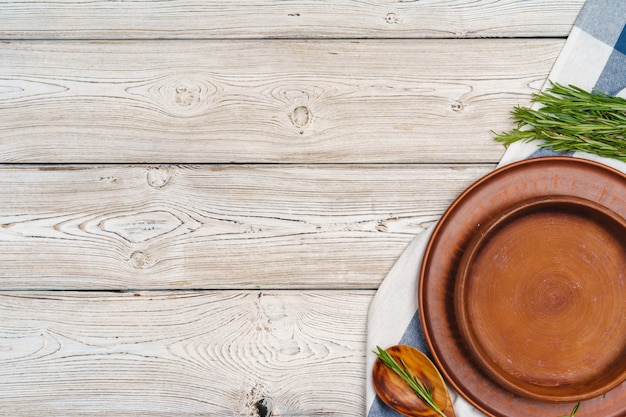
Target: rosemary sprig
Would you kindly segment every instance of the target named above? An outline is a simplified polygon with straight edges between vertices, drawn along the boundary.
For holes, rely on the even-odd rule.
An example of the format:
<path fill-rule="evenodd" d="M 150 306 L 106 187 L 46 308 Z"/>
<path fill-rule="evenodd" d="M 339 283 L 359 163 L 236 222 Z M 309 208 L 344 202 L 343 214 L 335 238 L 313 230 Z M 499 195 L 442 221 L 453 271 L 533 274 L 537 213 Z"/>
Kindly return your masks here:
<path fill-rule="evenodd" d="M 572 85 L 566 86 L 553 82 L 547 90 L 533 95 L 532 102 L 543 105 L 536 110 L 531 108 L 516 106 L 511 115 L 518 126 L 509 132 L 495 133 L 495 140 L 508 145 L 518 141 L 540 141 L 539 147 L 549 147 L 556 151 L 582 151 L 616 159 L 626 162 L 626 99 L 610 96 L 596 90 L 589 92 Z"/>
<path fill-rule="evenodd" d="M 402 368 L 387 351 L 378 346 L 377 347 L 377 351 L 373 351 L 384 364 L 403 379 L 424 403 L 442 417 L 447 417 L 435 402 L 432 394 L 433 392 L 432 388 L 426 387 L 408 368 L 401 358 Z"/>
<path fill-rule="evenodd" d="M 573 407 L 573 408 L 570 414 L 562 416 L 563 417 L 574 417 L 578 410 L 579 410 L 580 406 L 580 402 Z"/>

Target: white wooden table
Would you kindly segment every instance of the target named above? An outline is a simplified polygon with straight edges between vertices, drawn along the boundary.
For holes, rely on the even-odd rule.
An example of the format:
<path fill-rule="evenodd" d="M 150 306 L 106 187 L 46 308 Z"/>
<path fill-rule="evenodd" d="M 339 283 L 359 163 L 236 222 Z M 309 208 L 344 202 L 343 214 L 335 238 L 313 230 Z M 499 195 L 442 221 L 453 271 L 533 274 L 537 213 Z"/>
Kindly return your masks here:
<path fill-rule="evenodd" d="M 0 416 L 363 416 L 364 408 L 366 312 L 376 289 L 408 242 L 436 219 L 465 187 L 493 169 L 504 150 L 489 133 L 510 128 L 509 112 L 515 104 L 525 105 L 545 80 L 584 1 L 542 0 L 448 0 L 398 1 L 312 0 L 28 1 L 0 0 L 0 393 Z"/>

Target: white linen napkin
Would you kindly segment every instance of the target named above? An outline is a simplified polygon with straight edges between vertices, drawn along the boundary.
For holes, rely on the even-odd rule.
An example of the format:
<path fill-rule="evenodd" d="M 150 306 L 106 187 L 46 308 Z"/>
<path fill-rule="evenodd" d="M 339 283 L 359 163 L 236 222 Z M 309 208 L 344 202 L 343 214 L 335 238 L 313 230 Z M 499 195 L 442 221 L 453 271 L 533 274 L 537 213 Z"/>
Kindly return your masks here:
<path fill-rule="evenodd" d="M 594 88 L 611 95 L 618 95 L 626 98 L 626 0 L 587 0 L 583 7 L 547 80 L 566 85 L 573 84 L 589 91 Z M 415 237 L 398 259 L 380 286 L 370 306 L 368 320 L 366 379 L 366 417 L 398 417 L 397 413 L 390 409 L 376 397 L 371 378 L 372 370 L 376 357 L 373 351 L 378 345 L 384 348 L 397 344 L 408 344 L 428 354 L 428 350 L 421 327 L 417 299 L 417 278 L 423 255 L 434 226 Z M 502 166 L 526 158 L 552 154 L 532 143 L 515 143 L 508 148 L 498 166 Z M 485 417 L 483 413 L 473 408 L 464 398 L 451 390 L 456 417 Z M 597 161 L 626 172 L 626 163 L 589 154 L 577 152 L 569 155 Z"/>

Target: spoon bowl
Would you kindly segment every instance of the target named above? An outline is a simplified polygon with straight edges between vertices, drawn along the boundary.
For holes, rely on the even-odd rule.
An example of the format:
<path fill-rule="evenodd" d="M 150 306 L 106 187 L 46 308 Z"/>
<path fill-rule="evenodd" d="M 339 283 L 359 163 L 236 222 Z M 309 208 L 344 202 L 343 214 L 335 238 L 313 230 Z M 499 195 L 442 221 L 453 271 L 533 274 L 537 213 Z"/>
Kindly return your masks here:
<path fill-rule="evenodd" d="M 378 396 L 386 405 L 401 414 L 410 417 L 440 417 L 440 415 L 422 401 L 400 376 L 387 367 L 379 358 L 375 363 L 373 369 L 373 385 Z M 404 362 L 413 375 L 427 387 L 432 389 L 432 395 L 435 402 L 447 417 L 456 417 L 452 405 L 446 386 L 441 375 L 429 358 L 417 349 L 406 345 L 396 345 L 385 350 L 401 365 L 400 358 Z"/>

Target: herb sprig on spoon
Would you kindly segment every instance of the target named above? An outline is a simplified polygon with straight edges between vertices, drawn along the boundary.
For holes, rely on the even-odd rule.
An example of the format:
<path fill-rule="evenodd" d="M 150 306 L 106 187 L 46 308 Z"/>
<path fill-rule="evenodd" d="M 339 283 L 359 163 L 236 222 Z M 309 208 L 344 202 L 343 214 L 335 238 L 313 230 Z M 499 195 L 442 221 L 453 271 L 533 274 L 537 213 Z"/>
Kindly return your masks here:
<path fill-rule="evenodd" d="M 432 362 L 421 352 L 411 346 L 403 345 L 397 345 L 385 350 L 378 345 L 374 351 L 380 362 L 374 365 L 373 374 L 373 384 L 376 392 L 383 402 L 402 415 L 420 417 L 437 415 L 441 417 L 453 417 L 455 413 L 443 380 Z M 579 401 L 567 415 L 561 415 L 558 417 L 574 417 L 582 404 Z M 389 382 L 393 379 L 391 373 L 397 374 L 405 385 L 402 387 Z M 412 393 L 419 404 L 415 403 L 403 393 Z M 420 379 L 413 372 L 419 368 Z M 438 404 L 446 404 L 443 410 Z M 388 369 L 388 372 L 380 371 L 384 368 Z M 409 362 L 410 368 L 405 362 Z"/>
<path fill-rule="evenodd" d="M 422 401 L 437 414 L 443 417 L 447 417 L 439 406 L 438 406 L 433 397 L 433 390 L 422 383 L 410 370 L 401 358 L 400 359 L 402 366 L 385 350 L 378 346 L 374 352 L 384 365 L 385 365 L 402 378 Z"/>
<path fill-rule="evenodd" d="M 549 147 L 556 151 L 582 151 L 616 159 L 626 162 L 626 99 L 607 95 L 599 91 L 588 92 L 576 86 L 566 86 L 553 82 L 545 91 L 533 95 L 533 103 L 542 104 L 538 109 L 517 106 L 511 113 L 517 127 L 508 132 L 495 133 L 495 140 L 508 145 L 518 141 L 540 141 L 539 147 Z"/>

